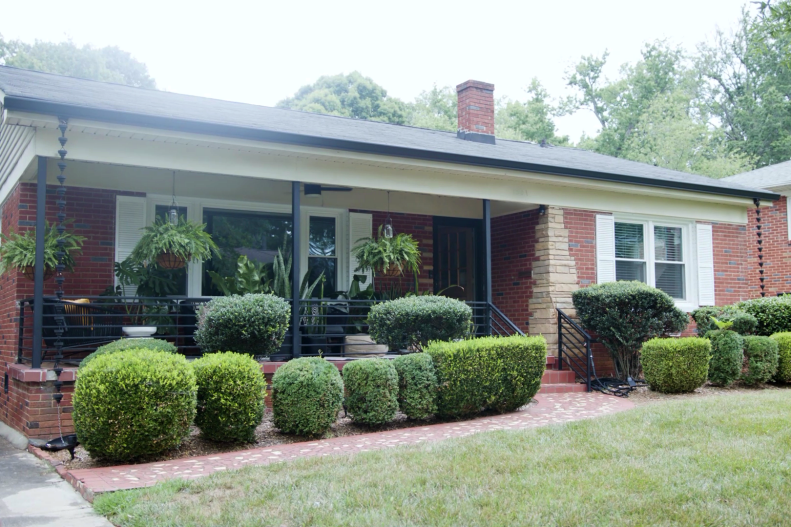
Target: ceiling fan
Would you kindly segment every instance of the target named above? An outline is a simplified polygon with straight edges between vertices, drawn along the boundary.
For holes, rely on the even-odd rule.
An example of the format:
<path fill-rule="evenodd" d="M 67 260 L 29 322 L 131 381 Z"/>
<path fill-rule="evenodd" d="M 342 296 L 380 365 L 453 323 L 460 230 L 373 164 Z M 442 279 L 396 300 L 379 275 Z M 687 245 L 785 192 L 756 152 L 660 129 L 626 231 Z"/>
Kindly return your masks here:
<path fill-rule="evenodd" d="M 348 187 L 335 187 L 325 186 L 318 184 L 304 184 L 304 195 L 307 197 L 318 197 L 322 195 L 322 191 L 327 192 L 349 192 L 353 190 L 352 188 Z"/>

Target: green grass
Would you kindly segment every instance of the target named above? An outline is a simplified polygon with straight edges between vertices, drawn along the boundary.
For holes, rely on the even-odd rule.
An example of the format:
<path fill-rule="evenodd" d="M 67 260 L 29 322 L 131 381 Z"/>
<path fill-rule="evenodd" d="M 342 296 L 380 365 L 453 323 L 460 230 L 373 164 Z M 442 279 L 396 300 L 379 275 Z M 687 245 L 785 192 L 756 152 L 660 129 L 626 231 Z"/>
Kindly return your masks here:
<path fill-rule="evenodd" d="M 176 526 L 353 525 L 390 526 L 555 525 L 574 526 L 681 525 L 722 526 L 791 524 L 791 392 L 783 390 L 704 398 L 649 405 L 609 417 L 523 431 L 483 433 L 468 438 L 341 457 L 315 458 L 218 474 L 198 480 L 166 482 L 150 488 L 103 495 L 96 499 L 95 508 L 120 526 Z"/>

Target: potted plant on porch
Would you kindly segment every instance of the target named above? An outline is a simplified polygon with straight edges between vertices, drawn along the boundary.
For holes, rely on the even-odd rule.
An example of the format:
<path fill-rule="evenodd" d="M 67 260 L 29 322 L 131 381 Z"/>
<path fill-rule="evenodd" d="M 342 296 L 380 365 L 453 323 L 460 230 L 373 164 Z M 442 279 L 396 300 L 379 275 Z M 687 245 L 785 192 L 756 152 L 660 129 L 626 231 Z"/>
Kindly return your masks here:
<path fill-rule="evenodd" d="M 158 216 L 153 224 L 144 228 L 144 234 L 133 250 L 130 256 L 130 260 L 146 265 L 156 262 L 161 268 L 170 270 L 183 268 L 189 261 L 205 261 L 214 255 L 220 257 L 219 249 L 212 239 L 210 234 L 205 231 L 205 225 L 187 220 L 182 217 L 174 224 Z"/>
<path fill-rule="evenodd" d="M 357 259 L 358 265 L 355 271 L 363 272 L 372 271 L 384 276 L 393 277 L 403 275 L 405 271 L 418 273 L 421 260 L 417 242 L 411 235 L 402 233 L 389 237 L 383 235 L 383 226 L 379 226 L 376 237 L 363 238 L 357 241 L 357 245 L 352 249 L 353 256 Z"/>
<path fill-rule="evenodd" d="M 23 233 L 19 233 L 11 231 L 8 235 L 0 234 L 0 275 L 4 274 L 11 269 L 20 269 L 24 276 L 30 280 L 34 280 L 34 267 L 36 256 L 36 233 L 34 228 Z M 55 271 L 58 260 L 57 253 L 59 249 L 57 241 L 59 236 L 56 227 L 52 224 L 46 224 L 44 240 L 44 262 L 45 266 L 44 279 L 50 278 Z M 85 238 L 66 231 L 61 236 L 65 242 L 63 246 L 63 263 L 67 271 L 73 271 L 74 263 L 73 255 L 80 252 Z"/>

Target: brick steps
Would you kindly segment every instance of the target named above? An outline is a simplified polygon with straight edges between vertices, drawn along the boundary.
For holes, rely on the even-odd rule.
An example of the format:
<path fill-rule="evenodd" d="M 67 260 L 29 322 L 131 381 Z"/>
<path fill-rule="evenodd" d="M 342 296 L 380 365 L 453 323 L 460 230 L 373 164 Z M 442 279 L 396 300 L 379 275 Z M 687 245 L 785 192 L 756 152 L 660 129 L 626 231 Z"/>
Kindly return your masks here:
<path fill-rule="evenodd" d="M 546 369 L 542 377 L 541 384 L 538 394 L 561 393 L 582 392 L 586 392 L 586 386 L 576 382 L 575 376 L 574 372 L 567 370 L 556 370 L 557 357 L 553 356 L 548 356 L 546 362 Z"/>

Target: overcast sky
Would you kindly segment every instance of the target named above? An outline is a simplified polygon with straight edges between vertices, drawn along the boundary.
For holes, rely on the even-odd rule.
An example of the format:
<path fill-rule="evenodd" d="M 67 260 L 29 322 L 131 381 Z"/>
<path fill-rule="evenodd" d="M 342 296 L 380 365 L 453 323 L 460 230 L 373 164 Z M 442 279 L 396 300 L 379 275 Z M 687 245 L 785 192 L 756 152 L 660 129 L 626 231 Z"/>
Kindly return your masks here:
<path fill-rule="evenodd" d="M 655 2 L 635 0 L 495 1 L 402 0 L 397 2 L 351 1 L 201 1 L 141 0 L 130 2 L 63 0 L 53 1 L 4 2 L 0 23 L 0 33 L 7 39 L 60 41 L 70 37 L 76 44 L 117 45 L 147 64 L 160 89 L 184 93 L 271 106 L 322 75 L 358 70 L 386 88 L 390 94 L 408 101 L 432 85 L 453 86 L 470 78 L 496 84 L 495 95 L 524 99 L 524 88 L 532 77 L 538 77 L 552 95 L 565 95 L 564 75 L 581 56 L 610 50 L 610 75 L 615 75 L 620 64 L 637 60 L 643 43 L 663 38 L 692 50 L 698 42 L 712 38 L 717 28 L 732 31 L 747 0 L 666 0 Z M 589 114 L 583 112 L 556 120 L 560 131 L 576 140 L 583 131 L 591 135 L 597 132 L 597 121 Z"/>

